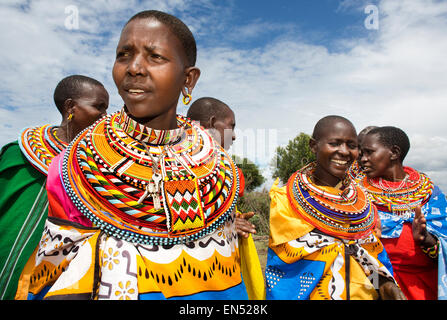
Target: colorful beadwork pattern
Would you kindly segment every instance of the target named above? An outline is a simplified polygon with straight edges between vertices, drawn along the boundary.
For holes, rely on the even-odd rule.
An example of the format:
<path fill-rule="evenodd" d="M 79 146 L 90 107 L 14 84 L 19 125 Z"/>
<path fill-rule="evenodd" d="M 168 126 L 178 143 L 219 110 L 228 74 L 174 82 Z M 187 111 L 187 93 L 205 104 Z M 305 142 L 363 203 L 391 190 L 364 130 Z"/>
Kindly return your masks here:
<path fill-rule="evenodd" d="M 49 166 L 53 158 L 59 154 L 68 144 L 59 139 L 56 135 L 57 126 L 52 126 L 47 124 L 42 126 L 26 128 L 22 131 L 18 140 L 21 151 L 24 155 L 34 167 L 47 176 Z"/>
<path fill-rule="evenodd" d="M 124 109 L 99 120 L 84 131 L 70 144 L 64 156 L 62 170 L 64 187 L 78 209 L 96 225 L 111 235 L 133 242 L 149 244 L 172 244 L 183 243 L 200 238 L 214 231 L 224 223 L 235 207 L 239 190 L 238 174 L 235 166 L 229 157 L 204 129 L 182 116 L 177 116 L 178 128 L 173 130 L 148 130 L 132 124 Z M 145 191 L 153 176 L 153 164 L 163 174 L 159 196 L 163 208 L 156 210 L 152 196 L 146 197 Z M 150 132 L 153 137 L 152 141 L 164 141 L 157 145 L 149 143 L 148 150 L 141 142 L 141 132 Z M 160 134 L 166 138 L 160 140 L 155 136 Z M 154 158 L 161 159 L 159 163 L 152 163 Z M 125 131 L 123 123 L 128 127 Z"/>
<path fill-rule="evenodd" d="M 305 220 L 313 225 L 318 229 L 330 235 L 346 239 L 358 239 L 370 233 L 373 229 L 375 225 L 377 217 L 377 209 L 372 205 L 368 196 L 358 185 L 352 182 L 342 191 L 334 188 L 317 186 L 308 178 L 310 174 L 309 170 L 300 170 L 292 175 L 287 185 L 287 194 L 289 201 L 296 212 Z"/>
<path fill-rule="evenodd" d="M 359 183 L 367 190 L 371 197 L 373 202 L 381 212 L 382 211 L 393 213 L 396 215 L 403 215 L 414 210 L 416 206 L 423 206 L 430 198 L 433 192 L 434 186 L 431 180 L 426 175 L 415 170 L 409 167 L 404 167 L 404 171 L 407 173 L 408 177 L 405 183 L 397 182 L 393 183 L 388 181 L 382 182 L 379 178 L 375 179 L 371 179 L 364 177 Z"/>

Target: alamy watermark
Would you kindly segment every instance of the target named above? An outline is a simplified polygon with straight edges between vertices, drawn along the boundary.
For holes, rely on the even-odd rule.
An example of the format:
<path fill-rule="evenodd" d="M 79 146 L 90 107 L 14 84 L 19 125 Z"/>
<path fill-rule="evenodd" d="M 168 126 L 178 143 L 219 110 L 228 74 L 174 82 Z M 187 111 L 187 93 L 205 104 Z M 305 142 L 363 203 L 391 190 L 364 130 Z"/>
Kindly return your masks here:
<path fill-rule="evenodd" d="M 377 6 L 375 5 L 370 4 L 365 7 L 364 12 L 364 13 L 369 15 L 364 19 L 364 25 L 366 29 L 371 30 L 378 30 L 379 28 L 379 10 Z"/>
<path fill-rule="evenodd" d="M 78 30 L 79 28 L 79 11 L 77 6 L 75 5 L 69 5 L 65 7 L 65 14 L 67 15 L 64 22 L 65 28 L 69 30 Z"/>

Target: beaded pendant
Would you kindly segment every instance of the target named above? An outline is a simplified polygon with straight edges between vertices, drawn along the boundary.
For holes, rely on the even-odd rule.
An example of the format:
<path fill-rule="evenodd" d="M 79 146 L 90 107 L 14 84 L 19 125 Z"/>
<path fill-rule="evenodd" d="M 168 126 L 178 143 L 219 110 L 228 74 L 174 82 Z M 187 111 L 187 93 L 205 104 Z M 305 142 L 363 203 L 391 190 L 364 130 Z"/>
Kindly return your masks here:
<path fill-rule="evenodd" d="M 409 167 L 403 167 L 408 177 L 405 181 L 395 183 L 383 180 L 379 178 L 375 179 L 364 178 L 359 182 L 367 191 L 370 195 L 374 204 L 382 211 L 392 213 L 398 216 L 408 216 L 409 213 L 412 213 L 417 206 L 421 206 L 428 202 L 430 198 L 434 188 L 432 181 L 426 175 L 415 170 Z"/>
<path fill-rule="evenodd" d="M 298 171 L 292 175 L 287 184 L 287 196 L 292 207 L 298 215 L 321 231 L 332 236 L 339 237 L 345 239 L 357 239 L 362 238 L 372 232 L 376 222 L 377 216 L 376 208 L 372 205 L 368 196 L 357 184 L 351 181 L 349 185 L 342 191 L 334 188 L 318 186 L 313 183 L 309 178 L 311 173 L 308 167 Z"/>
<path fill-rule="evenodd" d="M 36 127 L 26 128 L 21 132 L 18 142 L 21 150 L 24 155 L 35 168 L 47 176 L 49 166 L 53 158 L 59 154 L 68 144 L 59 139 L 56 135 L 57 126 L 45 125 Z"/>
<path fill-rule="evenodd" d="M 176 244 L 196 240 L 214 231 L 226 221 L 234 210 L 239 189 L 238 173 L 234 164 L 226 153 L 202 127 L 181 116 L 176 117 L 178 128 L 173 130 L 154 130 L 144 128 L 129 117 L 124 109 L 99 120 L 79 135 L 69 146 L 63 160 L 62 170 L 64 187 L 77 208 L 97 226 L 110 235 L 133 242 L 149 244 Z M 160 173 L 160 180 L 154 178 Z M 165 137 L 161 140 L 160 133 Z"/>

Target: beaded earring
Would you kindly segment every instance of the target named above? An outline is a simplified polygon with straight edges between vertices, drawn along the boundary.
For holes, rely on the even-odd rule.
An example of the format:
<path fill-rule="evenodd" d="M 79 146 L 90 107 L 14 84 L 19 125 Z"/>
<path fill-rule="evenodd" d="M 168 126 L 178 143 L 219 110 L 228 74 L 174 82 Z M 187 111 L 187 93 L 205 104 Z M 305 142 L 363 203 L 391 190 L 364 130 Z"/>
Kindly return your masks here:
<path fill-rule="evenodd" d="M 187 88 L 185 87 L 186 92 L 186 96 L 184 95 L 182 99 L 183 103 L 185 106 L 189 105 L 190 101 L 191 103 L 192 97 L 190 93 L 189 93 Z"/>

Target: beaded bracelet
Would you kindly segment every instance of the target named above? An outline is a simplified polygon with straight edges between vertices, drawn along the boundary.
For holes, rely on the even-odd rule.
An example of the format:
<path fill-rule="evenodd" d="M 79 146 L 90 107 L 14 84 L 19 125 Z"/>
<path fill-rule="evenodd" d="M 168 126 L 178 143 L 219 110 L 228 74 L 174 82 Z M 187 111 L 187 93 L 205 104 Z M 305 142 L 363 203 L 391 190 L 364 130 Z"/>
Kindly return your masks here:
<path fill-rule="evenodd" d="M 421 245 L 421 250 L 430 257 L 430 258 L 435 259 L 438 257 L 439 241 L 436 241 L 436 242 L 432 247 L 426 248 L 422 246 Z"/>

